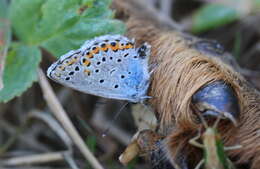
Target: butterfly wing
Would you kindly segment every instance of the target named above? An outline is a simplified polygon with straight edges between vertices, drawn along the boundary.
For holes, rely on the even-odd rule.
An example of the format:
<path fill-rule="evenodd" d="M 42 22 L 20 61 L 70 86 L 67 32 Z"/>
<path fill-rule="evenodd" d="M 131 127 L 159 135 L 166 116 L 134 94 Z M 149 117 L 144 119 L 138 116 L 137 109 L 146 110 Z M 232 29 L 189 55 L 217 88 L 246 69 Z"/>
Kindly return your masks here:
<path fill-rule="evenodd" d="M 105 35 L 86 42 L 79 50 L 72 51 L 64 55 L 48 69 L 48 76 L 52 79 L 62 84 L 83 92 L 103 97 L 138 102 L 145 98 L 147 89 L 149 84 L 149 76 L 147 62 L 149 57 L 143 57 L 144 53 L 149 56 L 150 45 L 145 44 L 147 51 L 140 53 L 140 51 L 134 47 L 134 41 L 119 35 Z"/>

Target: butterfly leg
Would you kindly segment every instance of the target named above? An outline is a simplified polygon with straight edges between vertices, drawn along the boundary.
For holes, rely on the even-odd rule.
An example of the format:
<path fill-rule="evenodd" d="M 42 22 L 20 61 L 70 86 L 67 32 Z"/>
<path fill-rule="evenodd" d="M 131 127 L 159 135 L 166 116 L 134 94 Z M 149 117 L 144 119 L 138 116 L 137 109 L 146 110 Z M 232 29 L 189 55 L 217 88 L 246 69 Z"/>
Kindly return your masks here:
<path fill-rule="evenodd" d="M 222 116 L 223 118 L 227 118 L 233 122 L 235 125 L 236 123 L 236 119 L 239 115 L 240 109 L 239 111 L 239 106 L 238 99 L 234 91 L 231 86 L 227 84 L 223 81 L 217 81 L 206 85 L 206 86 L 200 89 L 194 94 L 192 98 L 192 102 L 196 109 L 200 112 L 205 116 L 216 116 L 214 117 Z"/>

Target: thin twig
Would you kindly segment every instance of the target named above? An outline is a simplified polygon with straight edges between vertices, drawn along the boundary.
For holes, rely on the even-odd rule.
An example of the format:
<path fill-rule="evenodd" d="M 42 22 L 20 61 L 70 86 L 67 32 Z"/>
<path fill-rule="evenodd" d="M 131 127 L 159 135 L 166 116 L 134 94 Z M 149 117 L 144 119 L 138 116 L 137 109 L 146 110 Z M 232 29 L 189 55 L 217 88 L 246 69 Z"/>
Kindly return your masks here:
<path fill-rule="evenodd" d="M 123 9 L 127 11 L 135 11 L 135 14 L 132 16 L 145 16 L 147 20 L 151 19 L 157 23 L 166 27 L 171 28 L 180 32 L 181 32 L 184 30 L 183 26 L 174 21 L 173 19 L 169 17 L 164 15 L 161 11 L 157 10 L 153 5 L 147 4 L 147 2 L 142 0 L 131 0 L 131 3 L 129 0 L 127 1 L 115 0 L 113 1 L 113 5 L 116 9 L 120 8 Z M 136 11 L 132 9 L 136 9 L 137 6 L 141 9 Z"/>
<path fill-rule="evenodd" d="M 6 121 L 4 120 L 0 120 L 0 127 L 5 129 L 6 132 L 11 135 L 7 142 L 0 147 L 0 156 L 4 154 L 15 142 L 18 138 L 20 144 L 22 144 L 28 146 L 33 149 L 39 151 L 48 151 L 48 148 L 45 146 L 41 144 L 39 144 L 35 137 L 31 136 L 29 137 L 21 134 L 24 130 L 26 127 L 26 125 L 24 125 L 18 128 L 16 128 L 10 124 Z"/>
<path fill-rule="evenodd" d="M 165 16 L 170 17 L 171 17 L 172 7 L 172 6 L 174 2 L 174 0 L 163 0 L 159 1 L 160 3 L 160 10 Z"/>
<path fill-rule="evenodd" d="M 68 147 L 68 151 L 64 151 L 63 156 L 65 161 L 69 164 L 72 169 L 79 169 L 74 160 L 72 156 L 73 152 L 72 151 L 72 142 L 70 138 L 59 123 L 49 114 L 43 112 L 37 111 L 31 111 L 28 116 L 28 119 L 35 118 L 39 119 L 45 122 L 62 140 L 66 145 Z"/>
<path fill-rule="evenodd" d="M 79 168 L 75 162 L 71 155 L 72 154 L 68 152 L 63 154 L 64 158 L 70 166 L 72 169 L 79 169 Z"/>
<path fill-rule="evenodd" d="M 35 118 L 41 120 L 47 124 L 62 140 L 68 148 L 70 150 L 72 150 L 72 144 L 73 144 L 70 138 L 59 123 L 50 115 L 46 113 L 33 110 L 35 111 L 31 111 L 28 115 L 28 119 L 29 121 L 33 118 Z"/>
<path fill-rule="evenodd" d="M 102 166 L 90 151 L 80 136 L 65 112 L 57 98 L 52 89 L 43 72 L 40 68 L 38 71 L 39 82 L 46 101 L 49 107 L 54 114 L 57 119 L 58 119 L 70 136 L 78 148 L 84 156 L 87 159 L 94 169 L 103 169 L 103 167 Z"/>
<path fill-rule="evenodd" d="M 144 7 L 147 12 L 158 21 L 162 22 L 160 23 L 164 23 L 166 24 L 172 28 L 177 30 L 181 32 L 183 29 L 182 25 L 181 25 L 176 22 L 170 17 L 166 15 L 160 11 L 156 9 L 152 6 L 148 5 L 148 6 L 141 1 L 140 2 L 136 1 L 136 2 L 140 4 L 140 6 Z"/>
<path fill-rule="evenodd" d="M 64 130 L 56 120 L 50 115 L 49 114 L 38 111 L 31 111 L 28 116 L 26 122 L 22 127 L 23 129 L 27 127 L 28 125 L 32 120 L 34 118 L 41 120 L 47 124 L 62 140 L 66 145 L 69 149 L 63 152 L 62 151 L 63 160 L 67 161 L 67 162 L 71 167 L 73 169 L 78 169 L 77 165 L 72 157 L 72 142 L 70 138 Z M 3 163 L 3 165 L 17 165 L 30 164 L 30 165 L 34 164 L 38 164 L 47 163 L 58 160 L 62 160 L 60 153 L 48 153 L 46 154 L 42 154 L 32 155 L 25 157 L 18 157 L 12 158 L 7 160 L 7 163 Z"/>
<path fill-rule="evenodd" d="M 1 160 L 1 162 L 0 164 L 6 166 L 11 166 L 26 165 L 31 164 L 29 165 L 35 164 L 39 164 L 48 162 L 59 161 L 64 160 L 64 152 L 53 152 L 55 153 L 50 153 L 40 154 L 24 156 L 11 158 L 9 159 Z"/>
<path fill-rule="evenodd" d="M 151 3 L 152 6 L 155 7 L 157 2 L 157 0 L 147 0 L 147 3 Z"/>

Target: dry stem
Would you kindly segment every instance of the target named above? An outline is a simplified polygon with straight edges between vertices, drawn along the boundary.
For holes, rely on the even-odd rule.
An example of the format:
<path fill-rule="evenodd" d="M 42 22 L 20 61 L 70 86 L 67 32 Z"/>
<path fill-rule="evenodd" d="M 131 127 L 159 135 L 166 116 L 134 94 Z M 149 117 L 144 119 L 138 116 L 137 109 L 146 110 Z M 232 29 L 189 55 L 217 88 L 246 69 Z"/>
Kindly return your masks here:
<path fill-rule="evenodd" d="M 49 107 L 52 111 L 55 116 L 63 126 L 67 132 L 86 159 L 87 159 L 94 169 L 103 169 L 103 167 L 102 166 L 90 151 L 80 136 L 65 112 L 57 98 L 52 89 L 43 72 L 40 68 L 38 74 L 40 86 L 41 86 L 44 97 Z"/>

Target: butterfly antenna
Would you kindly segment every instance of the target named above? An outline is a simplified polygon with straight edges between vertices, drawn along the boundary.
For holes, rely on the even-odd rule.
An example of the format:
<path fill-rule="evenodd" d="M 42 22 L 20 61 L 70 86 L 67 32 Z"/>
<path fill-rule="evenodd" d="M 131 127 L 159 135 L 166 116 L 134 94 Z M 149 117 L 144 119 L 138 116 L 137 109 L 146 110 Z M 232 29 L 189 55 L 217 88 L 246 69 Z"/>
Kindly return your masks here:
<path fill-rule="evenodd" d="M 115 121 L 119 116 L 122 111 L 129 103 L 130 102 L 125 102 L 122 107 L 121 107 L 113 118 L 111 122 L 112 123 L 116 122 Z M 106 130 L 103 132 L 102 137 L 106 137 L 108 132 L 109 132 L 111 126 L 108 126 Z"/>

